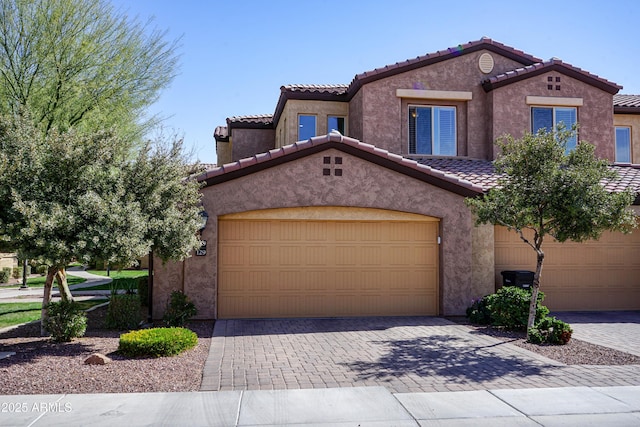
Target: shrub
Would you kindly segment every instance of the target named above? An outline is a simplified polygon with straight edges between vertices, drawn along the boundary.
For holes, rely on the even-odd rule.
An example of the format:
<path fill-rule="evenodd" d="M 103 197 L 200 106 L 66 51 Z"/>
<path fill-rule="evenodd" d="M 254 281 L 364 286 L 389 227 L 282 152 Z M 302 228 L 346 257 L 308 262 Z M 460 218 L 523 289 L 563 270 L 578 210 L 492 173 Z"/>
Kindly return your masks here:
<path fill-rule="evenodd" d="M 570 341 L 573 331 L 569 324 L 554 317 L 545 317 L 533 328 L 528 332 L 528 341 L 535 344 L 547 343 L 564 345 Z"/>
<path fill-rule="evenodd" d="M 48 266 L 46 265 L 40 265 L 36 267 L 36 273 L 41 275 L 42 276 L 46 275 L 48 270 Z"/>
<path fill-rule="evenodd" d="M 123 294 L 117 294 L 112 292 L 109 303 L 105 322 L 105 326 L 110 329 L 124 330 L 137 328 L 142 320 L 140 303 L 137 295 Z"/>
<path fill-rule="evenodd" d="M 148 300 L 149 280 L 148 276 L 147 276 L 137 278 L 137 291 L 140 302 L 141 305 L 145 307 L 148 306 Z"/>
<path fill-rule="evenodd" d="M 488 296 L 486 296 L 473 301 L 471 306 L 466 309 L 466 315 L 473 324 L 477 324 L 486 325 L 492 323 L 491 314 L 487 302 Z"/>
<path fill-rule="evenodd" d="M 488 296 L 486 303 L 494 326 L 501 326 L 510 329 L 519 329 L 526 328 L 528 318 L 531 295 L 531 290 L 514 287 L 503 287 L 494 294 Z M 546 317 L 549 312 L 547 308 L 541 304 L 544 298 L 544 293 L 539 291 L 536 312 L 536 323 Z"/>
<path fill-rule="evenodd" d="M 0 271 L 0 283 L 8 283 L 11 276 L 12 270 L 10 267 L 6 267 L 1 270 Z"/>
<path fill-rule="evenodd" d="M 47 304 L 48 316 L 44 326 L 46 331 L 52 335 L 53 342 L 68 342 L 75 338 L 84 336 L 86 330 L 87 322 L 86 314 L 82 309 L 78 303 L 71 301 L 60 301 Z"/>
<path fill-rule="evenodd" d="M 197 310 L 195 306 L 182 291 L 173 291 L 170 296 L 170 299 L 167 305 L 163 319 L 167 326 L 174 327 L 183 326 L 189 319 L 197 314 Z"/>
<path fill-rule="evenodd" d="M 172 356 L 194 347 L 198 342 L 196 334 L 188 329 L 171 327 L 172 328 L 156 328 L 133 331 L 120 336 L 119 346 L 118 350 L 123 354 L 130 357 L 149 356 L 153 357 Z"/>

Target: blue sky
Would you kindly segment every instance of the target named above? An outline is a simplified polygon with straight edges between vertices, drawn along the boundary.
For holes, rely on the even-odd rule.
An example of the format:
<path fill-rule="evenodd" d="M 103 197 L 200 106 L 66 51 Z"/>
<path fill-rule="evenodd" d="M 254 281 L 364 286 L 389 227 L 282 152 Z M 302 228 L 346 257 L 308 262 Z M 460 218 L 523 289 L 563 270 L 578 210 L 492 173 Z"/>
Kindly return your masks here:
<path fill-rule="evenodd" d="M 620 93 L 640 95 L 640 2 L 635 0 L 615 1 L 494 1 L 490 0 L 443 2 L 411 0 L 395 1 L 315 0 L 279 1 L 111 0 L 113 5 L 144 22 L 153 15 L 155 27 L 167 30 L 170 39 L 181 37 L 181 72 L 149 112 L 167 117 L 165 125 L 183 134 L 187 145 L 203 163 L 216 163 L 214 129 L 232 115 L 273 114 L 280 92 L 280 86 L 287 84 L 347 84 L 359 73 L 478 39 L 485 36 L 543 59 L 554 57 L 624 86 Z"/>

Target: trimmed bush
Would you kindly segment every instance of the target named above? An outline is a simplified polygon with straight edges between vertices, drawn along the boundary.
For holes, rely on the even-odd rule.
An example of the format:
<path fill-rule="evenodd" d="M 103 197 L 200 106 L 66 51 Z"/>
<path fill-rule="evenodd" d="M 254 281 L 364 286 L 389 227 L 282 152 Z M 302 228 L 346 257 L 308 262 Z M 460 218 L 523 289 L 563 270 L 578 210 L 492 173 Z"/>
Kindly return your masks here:
<path fill-rule="evenodd" d="M 172 328 L 156 328 L 133 331 L 120 336 L 119 346 L 118 350 L 123 354 L 130 357 L 140 357 L 149 356 L 153 357 L 172 356 L 180 353 L 197 345 L 197 335 L 188 329 L 171 327 Z"/>
<path fill-rule="evenodd" d="M 47 307 L 48 311 L 48 317 L 44 326 L 46 331 L 52 335 L 52 339 L 56 342 L 68 342 L 75 338 L 84 336 L 87 324 L 87 319 L 85 311 L 75 302 L 62 301 L 49 303 Z"/>
<path fill-rule="evenodd" d="M 167 326 L 174 327 L 184 326 L 189 319 L 197 314 L 197 310 L 195 306 L 182 291 L 173 291 L 170 296 L 170 299 L 165 310 L 163 320 Z"/>
<path fill-rule="evenodd" d="M 10 278 L 11 278 L 12 270 L 10 267 L 6 267 L 1 270 L 0 271 L 0 283 L 8 283 Z"/>
<path fill-rule="evenodd" d="M 569 324 L 554 317 L 545 317 L 533 328 L 528 333 L 528 341 L 535 344 L 539 344 L 544 343 L 564 345 L 570 341 L 573 331 Z"/>
<path fill-rule="evenodd" d="M 141 306 L 148 307 L 149 285 L 149 280 L 148 276 L 147 276 L 137 278 L 137 292 L 140 302 Z"/>
<path fill-rule="evenodd" d="M 493 325 L 504 327 L 508 329 L 524 329 L 527 325 L 531 295 L 531 290 L 514 287 L 503 287 L 494 294 L 487 297 L 487 304 L 491 317 Z M 535 324 L 546 317 L 549 312 L 548 308 L 541 304 L 544 298 L 544 292 L 539 292 L 538 297 Z"/>
<path fill-rule="evenodd" d="M 487 325 L 492 323 L 491 314 L 490 310 L 487 304 L 488 296 L 486 296 L 473 301 L 471 306 L 466 309 L 466 315 L 473 324 Z"/>
<path fill-rule="evenodd" d="M 13 272 L 12 274 L 14 279 L 18 279 L 22 278 L 23 273 L 23 269 L 22 265 L 17 267 L 13 267 Z M 31 266 L 27 264 L 26 270 L 26 274 L 28 277 L 31 273 Z"/>
<path fill-rule="evenodd" d="M 105 322 L 105 326 L 110 329 L 125 330 L 136 329 L 142 320 L 140 303 L 137 295 L 125 294 L 117 294 L 112 292 L 109 303 Z"/>

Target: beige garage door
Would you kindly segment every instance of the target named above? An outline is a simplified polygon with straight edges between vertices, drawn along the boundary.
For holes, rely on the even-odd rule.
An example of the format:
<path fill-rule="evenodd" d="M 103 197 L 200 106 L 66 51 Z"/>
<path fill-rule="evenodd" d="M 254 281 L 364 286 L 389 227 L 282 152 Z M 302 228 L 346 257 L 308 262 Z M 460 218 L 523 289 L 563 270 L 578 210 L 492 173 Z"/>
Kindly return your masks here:
<path fill-rule="evenodd" d="M 550 239 L 543 244 L 545 259 L 543 267 L 541 289 L 546 295 L 544 304 L 553 310 L 615 310 L 640 309 L 640 231 L 631 234 L 605 233 L 600 240 L 581 243 L 568 242 L 561 244 Z M 496 280 L 501 283 L 500 271 L 524 269 L 534 271 L 536 260 L 534 251 L 520 240 L 517 234 L 502 227 L 495 227 L 495 248 Z"/>
<path fill-rule="evenodd" d="M 218 318 L 315 317 L 398 315 L 436 315 L 438 310 L 438 222 L 435 218 L 390 211 L 367 209 L 317 207 L 313 208 L 278 209 L 250 212 L 219 217 L 218 300 Z"/>

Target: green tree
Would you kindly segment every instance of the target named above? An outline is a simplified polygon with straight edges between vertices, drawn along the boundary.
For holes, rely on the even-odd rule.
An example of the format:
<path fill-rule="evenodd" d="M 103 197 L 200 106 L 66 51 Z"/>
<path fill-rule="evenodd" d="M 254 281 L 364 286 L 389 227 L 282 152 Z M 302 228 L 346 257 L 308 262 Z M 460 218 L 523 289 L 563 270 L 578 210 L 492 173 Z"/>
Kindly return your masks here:
<path fill-rule="evenodd" d="M 149 143 L 134 160 L 121 156 L 119 137 L 109 132 L 77 132 L 72 129 L 62 133 L 54 129 L 45 134 L 28 120 L 20 117 L 0 117 L 0 238 L 24 256 L 49 266 L 44 289 L 43 319 L 50 299 L 53 281 L 57 280 L 63 300 L 73 300 L 66 281 L 65 266 L 76 260 L 83 262 L 98 258 L 114 264 L 129 265 L 152 249 L 162 259 L 183 259 L 198 245 L 197 232 L 201 224 L 199 183 L 187 178 L 188 167 L 182 155 L 181 141 L 174 141 L 166 148 L 155 149 Z"/>
<path fill-rule="evenodd" d="M 89 132 L 107 128 L 114 129 L 130 143 L 141 137 L 156 119 L 141 120 L 147 107 L 156 101 L 161 90 L 169 85 L 176 73 L 177 66 L 176 43 L 164 41 L 166 34 L 130 19 L 103 0 L 1 0 L 0 5 L 0 113 L 18 114 L 27 111 L 35 122 L 46 132 L 56 128 L 62 132 L 72 127 Z"/>
<path fill-rule="evenodd" d="M 609 168 L 607 162 L 594 156 L 594 146 L 582 140 L 573 151 L 566 153 L 566 142 L 576 130 L 567 130 L 560 125 L 554 133 L 541 131 L 536 134 L 526 134 L 520 139 L 515 139 L 511 136 L 502 137 L 497 143 L 502 153 L 495 163 L 496 172 L 502 174 L 497 186 L 482 197 L 467 199 L 467 204 L 476 216 L 478 224 L 487 223 L 501 225 L 517 232 L 521 239 L 535 251 L 537 261 L 527 327 L 529 331 L 534 326 L 536 303 L 545 255 L 542 249 L 547 234 L 560 242 L 571 241 L 581 242 L 590 239 L 598 239 L 604 230 L 628 232 L 636 225 L 636 217 L 629 208 L 634 198 L 630 191 L 615 193 L 608 192 L 603 185 L 604 181 L 618 179 L 617 174 Z M 532 232 L 533 238 L 527 237 Z"/>

